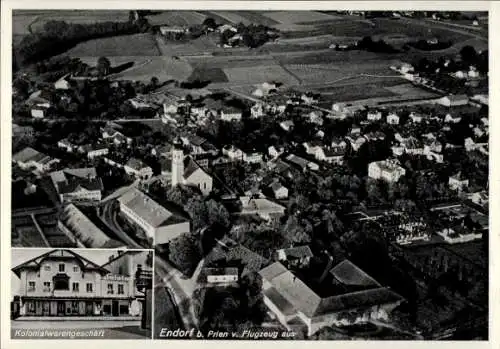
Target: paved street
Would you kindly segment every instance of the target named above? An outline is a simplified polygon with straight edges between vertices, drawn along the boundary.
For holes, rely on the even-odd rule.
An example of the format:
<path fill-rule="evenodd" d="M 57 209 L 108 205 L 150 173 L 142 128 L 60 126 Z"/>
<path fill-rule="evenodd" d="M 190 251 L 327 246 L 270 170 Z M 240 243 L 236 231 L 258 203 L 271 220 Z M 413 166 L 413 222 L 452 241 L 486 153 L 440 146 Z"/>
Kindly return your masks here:
<path fill-rule="evenodd" d="M 162 279 L 166 287 L 170 290 L 175 302 L 176 303 L 185 326 L 188 329 L 197 327 L 197 321 L 192 304 L 190 300 L 195 289 L 197 279 L 200 271 L 203 264 L 203 260 L 200 262 L 193 275 L 190 279 L 184 279 L 182 273 L 175 268 L 166 261 L 156 256 L 155 259 L 155 271 Z"/>

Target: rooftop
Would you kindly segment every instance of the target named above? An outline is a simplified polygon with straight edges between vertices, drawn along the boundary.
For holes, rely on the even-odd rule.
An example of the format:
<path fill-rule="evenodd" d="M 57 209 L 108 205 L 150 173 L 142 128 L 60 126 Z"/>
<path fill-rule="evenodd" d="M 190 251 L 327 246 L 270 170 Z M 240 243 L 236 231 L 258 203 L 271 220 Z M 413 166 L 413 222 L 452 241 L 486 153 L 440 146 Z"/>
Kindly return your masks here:
<path fill-rule="evenodd" d="M 378 304 L 401 301 L 402 297 L 389 289 L 372 283 L 370 278 L 367 279 L 364 273 L 358 278 L 359 268 L 353 268 L 348 264 L 342 262 L 334 268 L 334 274 L 340 275 L 346 282 L 367 284 L 371 286 L 373 284 L 374 288 L 322 298 L 295 275 L 284 267 L 280 262 L 276 262 L 265 268 L 259 272 L 263 279 L 267 280 L 280 296 L 284 298 L 287 302 L 281 301 L 280 303 L 289 311 L 290 304 L 297 311 L 304 313 L 307 317 L 311 317 L 319 316 L 333 312 Z"/>
<path fill-rule="evenodd" d="M 126 206 L 136 214 L 147 222 L 152 226 L 156 228 L 158 227 L 186 221 L 185 217 L 180 213 L 178 208 L 173 205 L 167 209 L 167 208 L 161 205 L 151 198 L 137 189 L 133 188 L 120 197 L 118 200 L 120 204 Z"/>

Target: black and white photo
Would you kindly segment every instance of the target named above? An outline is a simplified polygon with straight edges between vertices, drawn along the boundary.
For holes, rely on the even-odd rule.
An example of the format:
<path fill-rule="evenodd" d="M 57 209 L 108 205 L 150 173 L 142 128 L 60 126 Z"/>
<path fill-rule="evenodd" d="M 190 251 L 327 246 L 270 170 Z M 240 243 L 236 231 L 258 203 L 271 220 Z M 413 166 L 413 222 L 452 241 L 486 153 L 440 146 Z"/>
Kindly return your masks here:
<path fill-rule="evenodd" d="M 11 304 L 11 333 L 45 325 L 51 328 L 104 328 L 110 338 L 151 338 L 155 344 L 164 340 L 324 340 L 487 341 L 491 339 L 489 197 L 490 186 L 489 123 L 489 11 L 483 6 L 473 10 L 401 10 L 396 1 L 383 11 L 331 8 L 292 10 L 285 3 L 278 9 L 195 7 L 191 9 L 147 8 L 147 4 L 125 9 L 14 9 L 12 13 L 12 72 L 11 223 L 12 277 L 18 285 Z"/>

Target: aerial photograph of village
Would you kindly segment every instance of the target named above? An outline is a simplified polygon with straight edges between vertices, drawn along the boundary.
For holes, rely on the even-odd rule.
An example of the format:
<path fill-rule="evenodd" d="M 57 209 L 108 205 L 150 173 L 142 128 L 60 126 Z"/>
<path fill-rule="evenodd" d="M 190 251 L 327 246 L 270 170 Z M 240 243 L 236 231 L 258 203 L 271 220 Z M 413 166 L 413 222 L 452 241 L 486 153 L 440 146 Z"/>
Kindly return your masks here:
<path fill-rule="evenodd" d="M 488 12 L 444 11 L 144 10 L 39 10 L 13 10 L 12 15 L 11 279 L 17 283 L 11 298 L 11 338 L 48 336 L 29 329 L 108 329 L 109 338 L 148 338 L 152 340 L 489 340 L 489 113 Z"/>

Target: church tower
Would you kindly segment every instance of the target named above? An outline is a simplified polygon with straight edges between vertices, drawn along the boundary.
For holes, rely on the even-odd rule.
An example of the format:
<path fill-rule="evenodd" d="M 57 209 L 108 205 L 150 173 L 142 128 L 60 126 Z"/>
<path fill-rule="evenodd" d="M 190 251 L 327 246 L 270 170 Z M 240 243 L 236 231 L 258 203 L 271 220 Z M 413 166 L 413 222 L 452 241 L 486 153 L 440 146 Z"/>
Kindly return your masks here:
<path fill-rule="evenodd" d="M 182 141 L 178 138 L 176 138 L 173 143 L 172 158 L 172 170 L 171 168 L 172 176 L 171 180 L 172 188 L 176 186 L 183 183 L 184 167 L 184 155 L 182 147 Z"/>

